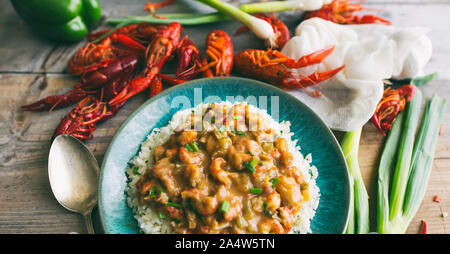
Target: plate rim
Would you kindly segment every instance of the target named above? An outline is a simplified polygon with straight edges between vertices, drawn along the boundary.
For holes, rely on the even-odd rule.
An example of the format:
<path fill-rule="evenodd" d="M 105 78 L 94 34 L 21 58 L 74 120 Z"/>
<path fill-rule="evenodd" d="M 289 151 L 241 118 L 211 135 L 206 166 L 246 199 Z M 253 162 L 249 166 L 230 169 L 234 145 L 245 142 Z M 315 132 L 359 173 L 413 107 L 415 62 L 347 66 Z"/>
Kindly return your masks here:
<path fill-rule="evenodd" d="M 345 173 L 348 184 L 347 187 L 349 189 L 347 197 L 346 212 L 346 217 L 344 225 L 340 234 L 344 234 L 347 228 L 350 216 L 351 195 L 353 195 L 353 191 L 350 185 L 351 183 L 351 178 L 346 159 L 339 143 L 331 130 L 320 116 L 316 114 L 313 110 L 293 95 L 273 85 L 257 80 L 240 77 L 231 76 L 227 77 L 218 77 L 200 78 L 188 81 L 187 82 L 170 87 L 164 90 L 158 94 L 148 99 L 144 102 L 130 114 L 116 131 L 108 145 L 108 147 L 103 156 L 102 162 L 99 173 L 97 193 L 98 201 L 97 203 L 101 226 L 105 234 L 111 234 L 108 229 L 105 223 L 105 216 L 103 212 L 103 208 L 101 194 L 103 177 L 105 170 L 105 162 L 110 152 L 117 137 L 133 117 L 139 113 L 142 109 L 155 100 L 180 88 L 185 87 L 193 86 L 206 80 L 231 80 L 255 83 L 264 87 L 270 90 L 274 90 L 297 101 L 297 102 L 301 104 L 325 127 L 327 133 L 332 137 L 332 141 L 340 153 L 345 166 Z"/>

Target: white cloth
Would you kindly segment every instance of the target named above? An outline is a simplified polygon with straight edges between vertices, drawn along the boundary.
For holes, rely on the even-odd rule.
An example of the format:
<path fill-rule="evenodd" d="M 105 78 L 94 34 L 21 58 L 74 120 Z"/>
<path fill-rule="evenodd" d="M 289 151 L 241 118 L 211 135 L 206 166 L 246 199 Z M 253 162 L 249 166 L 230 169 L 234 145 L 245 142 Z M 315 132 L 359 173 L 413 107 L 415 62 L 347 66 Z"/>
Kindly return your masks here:
<path fill-rule="evenodd" d="M 335 50 L 319 64 L 305 67 L 295 70 L 304 75 L 308 75 L 316 71 L 327 71 L 345 64 L 345 68 L 329 81 L 323 82 L 319 86 L 323 96 L 318 98 L 313 98 L 300 89 L 290 92 L 314 110 L 326 123 L 332 129 L 344 131 L 350 131 L 358 129 L 368 121 L 374 113 L 376 106 L 383 96 L 383 79 L 402 79 L 423 75 L 422 70 L 431 57 L 432 47 L 430 39 L 426 36 L 428 29 L 421 27 L 413 27 L 401 28 L 378 24 L 356 25 L 341 25 L 318 18 L 313 18 L 304 21 L 296 29 L 295 36 L 282 48 L 282 53 L 295 59 L 335 44 Z"/>

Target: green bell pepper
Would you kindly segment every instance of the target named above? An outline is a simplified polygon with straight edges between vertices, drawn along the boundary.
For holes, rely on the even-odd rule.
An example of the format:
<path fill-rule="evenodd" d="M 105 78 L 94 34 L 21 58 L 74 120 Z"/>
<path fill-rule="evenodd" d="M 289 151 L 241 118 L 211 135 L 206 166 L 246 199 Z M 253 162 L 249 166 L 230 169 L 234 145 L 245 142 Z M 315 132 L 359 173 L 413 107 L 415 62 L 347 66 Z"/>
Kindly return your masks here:
<path fill-rule="evenodd" d="M 26 23 L 30 25 L 36 32 L 52 40 L 67 42 L 72 42 L 81 40 L 88 34 L 88 28 L 98 22 L 101 17 L 101 8 L 98 0 L 11 0 L 16 11 Z"/>

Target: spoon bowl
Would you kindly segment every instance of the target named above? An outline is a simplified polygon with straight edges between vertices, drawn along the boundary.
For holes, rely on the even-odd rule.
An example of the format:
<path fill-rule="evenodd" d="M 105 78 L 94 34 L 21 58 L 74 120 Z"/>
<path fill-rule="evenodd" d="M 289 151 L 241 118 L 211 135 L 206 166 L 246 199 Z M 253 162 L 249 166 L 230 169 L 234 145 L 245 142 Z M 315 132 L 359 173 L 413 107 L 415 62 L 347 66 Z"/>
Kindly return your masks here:
<path fill-rule="evenodd" d="M 85 145 L 75 138 L 69 135 L 60 135 L 54 139 L 50 149 L 48 164 L 48 174 L 51 188 L 58 202 L 68 210 L 82 214 L 89 234 L 94 233 L 91 218 L 91 213 L 93 208 L 97 203 L 97 190 L 99 170 L 98 164 L 94 156 Z"/>

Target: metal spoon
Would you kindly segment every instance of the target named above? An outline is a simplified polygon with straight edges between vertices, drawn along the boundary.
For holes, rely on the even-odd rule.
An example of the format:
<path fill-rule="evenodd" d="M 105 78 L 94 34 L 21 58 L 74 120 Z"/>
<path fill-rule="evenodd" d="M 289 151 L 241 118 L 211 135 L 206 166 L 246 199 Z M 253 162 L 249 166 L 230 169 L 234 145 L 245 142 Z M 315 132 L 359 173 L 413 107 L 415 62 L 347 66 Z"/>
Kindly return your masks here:
<path fill-rule="evenodd" d="M 97 189 L 99 170 L 98 164 L 92 153 L 79 140 L 68 135 L 60 135 L 54 139 L 50 149 L 48 164 L 48 172 L 51 188 L 58 202 L 68 210 L 82 214 L 89 234 L 93 234 L 94 232 L 91 217 L 92 208 L 97 204 Z"/>

